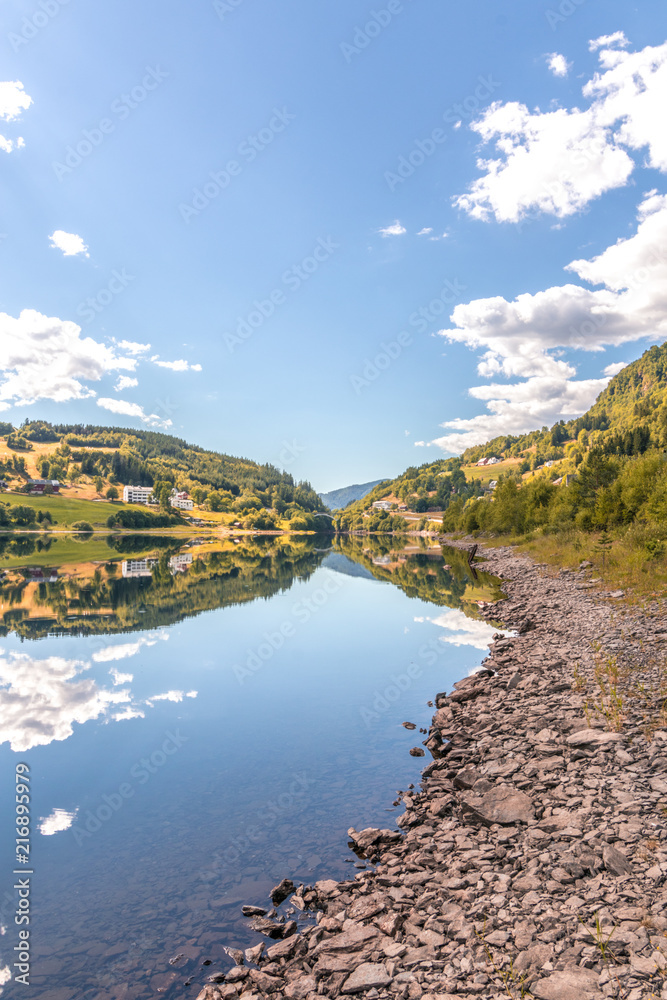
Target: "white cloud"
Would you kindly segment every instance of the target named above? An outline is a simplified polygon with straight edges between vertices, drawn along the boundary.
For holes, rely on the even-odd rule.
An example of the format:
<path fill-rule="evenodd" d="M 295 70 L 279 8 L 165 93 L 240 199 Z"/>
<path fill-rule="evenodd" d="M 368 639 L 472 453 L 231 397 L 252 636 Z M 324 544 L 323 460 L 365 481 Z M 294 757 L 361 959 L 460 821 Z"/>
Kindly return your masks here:
<path fill-rule="evenodd" d="M 397 219 L 393 224 L 385 228 L 380 228 L 378 231 L 382 237 L 386 237 L 403 235 L 408 231 L 406 229 Z"/>
<path fill-rule="evenodd" d="M 176 372 L 182 372 L 190 370 L 195 371 L 201 371 L 203 367 L 199 364 L 189 364 L 186 360 L 164 361 L 158 360 L 159 356 L 155 355 L 150 360 L 159 367 L 166 368 Z"/>
<path fill-rule="evenodd" d="M 552 53 L 546 56 L 548 67 L 555 77 L 567 77 L 571 65 L 563 55 L 558 53 Z"/>
<path fill-rule="evenodd" d="M 629 238 L 617 242 L 592 259 L 574 261 L 566 267 L 590 284 L 605 286 L 592 289 L 571 283 L 520 296 L 511 301 L 499 296 L 457 305 L 451 316 L 454 327 L 439 332 L 449 340 L 481 351 L 477 373 L 488 378 L 498 375 L 526 380 L 505 385 L 497 383 L 470 388 L 470 395 L 485 402 L 487 412 L 471 418 L 446 421 L 442 426 L 451 432 L 430 442 L 454 453 L 503 433 L 517 434 L 583 413 L 594 401 L 618 366 L 607 366 L 604 378 L 575 380 L 576 368 L 560 356 L 562 349 L 602 352 L 604 348 L 644 339 L 660 342 L 667 337 L 667 197 L 650 191 L 639 206 L 637 232 Z"/>
<path fill-rule="evenodd" d="M 159 427 L 165 429 L 172 426 L 172 421 L 167 418 L 163 419 L 156 414 L 146 414 L 142 406 L 125 400 L 102 397 L 97 400 L 97 405 L 114 413 L 138 418 L 149 427 Z"/>
<path fill-rule="evenodd" d="M 74 722 L 81 724 L 107 715 L 111 707 L 130 700 L 128 691 L 113 691 L 100 687 L 94 679 L 80 676 L 90 666 L 85 662 L 52 656 L 44 659 L 33 658 L 29 654 L 13 652 L 0 656 L 0 730 L 2 741 L 7 741 L 15 752 L 25 752 L 36 746 L 45 746 L 56 740 L 61 741 L 72 735 Z"/>
<path fill-rule="evenodd" d="M 617 374 L 627 366 L 628 362 L 621 361 L 607 365 L 603 370 L 603 375 L 611 378 Z"/>
<path fill-rule="evenodd" d="M 580 415 L 588 409 L 608 382 L 609 378 L 576 381 L 563 378 L 533 377 L 522 383 L 506 385 L 493 384 L 470 389 L 471 395 L 486 402 L 488 412 L 468 419 L 459 418 L 443 423 L 442 427 L 449 428 L 454 432 L 435 439 L 429 443 L 456 454 L 471 446 L 491 439 L 501 434 L 521 434 L 543 426 L 551 426 L 560 419 L 569 419 Z"/>
<path fill-rule="evenodd" d="M 113 721 L 120 721 L 129 720 L 137 718 L 145 718 L 145 713 L 141 710 L 128 706 L 120 712 L 113 714 Z"/>
<path fill-rule="evenodd" d="M 496 629 L 482 620 L 478 620 L 467 617 L 462 610 L 453 609 L 444 612 L 433 618 L 414 618 L 415 622 L 421 622 L 425 620 L 445 630 L 446 634 L 437 637 L 442 642 L 456 646 L 469 646 L 486 651 Z"/>
<path fill-rule="evenodd" d="M 145 646 L 154 646 L 158 640 L 168 641 L 169 635 L 167 631 L 159 632 L 151 632 L 135 641 L 130 643 L 113 644 L 95 652 L 92 657 L 93 661 L 98 662 L 110 662 L 128 658 L 134 656 Z M 132 679 L 131 675 L 128 675 L 130 681 Z M 112 669 L 111 673 L 116 672 Z M 117 680 L 113 683 L 119 683 Z"/>
<path fill-rule="evenodd" d="M 60 402 L 91 397 L 96 393 L 83 382 L 97 381 L 110 372 L 117 370 L 133 370 L 136 364 L 135 359 L 118 356 L 113 349 L 81 334 L 81 328 L 75 323 L 44 315 L 32 309 L 26 309 L 16 318 L 0 312 L 0 377 L 6 380 L 0 382 L 0 410 L 10 405 L 29 404 L 42 399 Z"/>
<path fill-rule="evenodd" d="M 425 227 L 420 230 L 417 234 L 419 236 L 425 235 L 429 235 L 433 232 L 433 228 L 431 227 Z"/>
<path fill-rule="evenodd" d="M 79 254 L 83 254 L 89 258 L 88 247 L 80 236 L 60 230 L 55 230 L 49 237 L 52 247 L 61 250 L 65 256 L 75 256 Z"/>
<path fill-rule="evenodd" d="M 197 691 L 185 693 L 180 690 L 170 690 L 170 691 L 150 697 L 146 702 L 147 705 L 151 707 L 153 702 L 166 701 L 177 703 L 181 702 L 184 697 L 197 697 Z"/>
<path fill-rule="evenodd" d="M 621 48 L 625 48 L 630 44 L 623 31 L 618 31 L 612 34 L 603 35 L 589 42 L 589 51 L 593 52 L 601 48 L 611 48 L 616 46 Z"/>
<path fill-rule="evenodd" d="M 125 376 L 120 376 L 114 386 L 114 391 L 122 391 L 127 388 L 133 388 L 138 386 L 138 379 L 133 377 Z"/>
<path fill-rule="evenodd" d="M 518 222 L 532 212 L 547 213 L 563 218 L 583 209 L 589 202 L 609 190 L 625 185 L 636 166 L 627 150 L 647 150 L 648 166 L 667 172 L 667 130 L 660 126 L 667 97 L 667 43 L 656 47 L 648 46 L 636 54 L 605 47 L 599 53 L 601 69 L 583 88 L 583 96 L 591 102 L 588 108 L 557 109 L 548 112 L 532 111 L 519 102 L 494 103 L 470 127 L 480 135 L 484 143 L 494 142 L 498 157 L 478 160 L 478 166 L 483 172 L 466 193 L 454 199 L 456 205 L 476 219 Z"/>
<path fill-rule="evenodd" d="M 33 102 L 31 97 L 25 93 L 23 85 L 20 81 L 0 81 L 0 119 L 9 122 L 13 122 L 19 118 L 23 110 L 27 110 Z M 25 144 L 21 137 L 14 140 L 8 139 L 0 134 L 0 150 L 9 153 L 18 148 L 22 148 Z"/>
<path fill-rule="evenodd" d="M 39 832 L 47 837 L 69 829 L 77 815 L 78 809 L 71 811 L 55 808 L 51 814 L 45 818 L 40 818 Z"/>
<path fill-rule="evenodd" d="M 121 340 L 118 344 L 118 347 L 123 350 L 132 355 L 135 355 L 147 352 L 150 348 L 152 344 L 142 344 L 138 342 L 134 342 L 125 340 Z"/>
<path fill-rule="evenodd" d="M 111 668 L 109 673 L 112 678 L 113 684 L 115 686 L 131 683 L 134 675 L 130 673 L 122 673 L 115 668 Z"/>

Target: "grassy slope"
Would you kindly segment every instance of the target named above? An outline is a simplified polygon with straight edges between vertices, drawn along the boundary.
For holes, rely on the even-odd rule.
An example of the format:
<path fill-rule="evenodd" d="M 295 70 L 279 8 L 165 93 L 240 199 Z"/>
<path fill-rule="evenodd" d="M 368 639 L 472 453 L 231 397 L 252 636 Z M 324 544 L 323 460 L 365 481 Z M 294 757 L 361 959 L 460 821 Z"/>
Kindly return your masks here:
<path fill-rule="evenodd" d="M 122 507 L 123 509 L 146 510 L 142 505 L 113 503 L 106 501 L 95 502 L 87 500 L 74 498 L 65 495 L 33 496 L 22 494 L 0 492 L 0 502 L 10 505 L 21 505 L 30 507 L 37 511 L 49 512 L 57 522 L 56 529 L 66 528 L 74 522 L 81 520 L 90 522 L 93 527 L 106 527 L 106 521 L 110 514 Z"/>

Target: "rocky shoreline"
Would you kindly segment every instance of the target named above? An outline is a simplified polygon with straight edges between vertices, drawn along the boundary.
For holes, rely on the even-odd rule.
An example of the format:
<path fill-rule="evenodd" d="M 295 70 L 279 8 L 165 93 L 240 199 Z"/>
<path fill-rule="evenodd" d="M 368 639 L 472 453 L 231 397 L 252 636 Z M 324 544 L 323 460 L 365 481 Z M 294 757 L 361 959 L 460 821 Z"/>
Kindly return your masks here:
<path fill-rule="evenodd" d="M 456 684 L 453 693 L 437 695 L 432 725 L 424 744 L 434 757 L 424 770 L 420 789 L 402 795 L 406 811 L 397 821 L 403 832 L 383 830 L 348 831 L 356 853 L 375 865 L 347 882 L 321 881 L 310 887 L 281 883 L 271 900 L 280 910 L 244 912 L 269 941 L 245 952 L 230 952 L 236 967 L 204 986 L 197 1000 L 312 999 L 360 994 L 370 1000 L 463 1000 L 531 996 L 544 1000 L 596 1000 L 608 997 L 642 1000 L 667 997 L 667 720 L 663 705 L 667 694 L 667 619 L 659 601 L 638 612 L 592 586 L 590 564 L 575 572 L 548 570 L 506 548 L 486 549 L 484 568 L 504 578 L 506 599 L 480 608 L 482 615 L 516 632 L 510 638 L 497 633 L 479 672 Z"/>

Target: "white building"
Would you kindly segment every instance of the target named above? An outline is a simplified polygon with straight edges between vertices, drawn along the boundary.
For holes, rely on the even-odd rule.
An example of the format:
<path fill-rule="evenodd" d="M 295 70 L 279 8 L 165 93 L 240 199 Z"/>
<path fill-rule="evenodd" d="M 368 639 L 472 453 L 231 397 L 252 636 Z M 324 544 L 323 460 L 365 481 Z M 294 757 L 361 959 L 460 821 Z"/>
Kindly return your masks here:
<path fill-rule="evenodd" d="M 128 485 L 123 487 L 123 502 L 130 503 L 148 504 L 152 501 L 153 495 L 153 487 L 133 486 Z"/>
<path fill-rule="evenodd" d="M 392 506 L 391 502 L 387 500 L 381 500 L 373 503 L 373 508 L 381 510 L 387 511 L 391 510 Z"/>
<path fill-rule="evenodd" d="M 180 492 L 170 497 L 170 505 L 175 508 L 186 510 L 192 510 L 194 505 L 193 500 L 189 498 L 187 492 Z"/>

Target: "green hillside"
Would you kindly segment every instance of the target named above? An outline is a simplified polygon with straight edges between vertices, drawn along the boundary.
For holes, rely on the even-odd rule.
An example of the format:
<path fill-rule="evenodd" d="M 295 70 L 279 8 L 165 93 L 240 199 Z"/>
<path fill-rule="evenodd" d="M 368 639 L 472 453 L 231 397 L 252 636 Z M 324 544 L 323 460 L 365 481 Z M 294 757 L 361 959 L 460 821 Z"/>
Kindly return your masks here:
<path fill-rule="evenodd" d="M 271 465 L 208 450 L 170 435 L 153 431 L 100 426 L 53 424 L 33 419 L 14 429 L 11 424 L 0 424 L 0 478 L 7 480 L 13 492 L 22 489 L 30 476 L 59 480 L 81 502 L 122 492 L 123 485 L 156 486 L 169 492 L 174 487 L 188 492 L 196 504 L 206 511 L 232 513 L 249 523 L 245 526 L 269 529 L 279 527 L 279 522 L 294 521 L 294 527 L 301 530 L 321 525 L 323 519 L 312 516 L 327 509 L 308 482 L 296 482 L 291 475 Z"/>
<path fill-rule="evenodd" d="M 667 539 L 667 345 L 653 347 L 614 377 L 587 413 L 578 418 L 520 436 L 503 436 L 465 451 L 462 456 L 408 469 L 402 476 L 379 487 L 336 517 L 340 530 L 395 530 L 399 525 L 398 507 L 402 504 L 417 512 L 441 511 L 444 530 L 524 537 L 527 533 L 611 532 L 620 537 L 626 534 L 653 557 L 662 554 Z M 372 510 L 372 503 L 382 497 L 394 502 L 397 508 L 388 512 Z M 502 460 L 497 464 L 477 471 L 474 463 L 487 456 Z M 488 482 L 493 475 L 498 485 Z"/>

